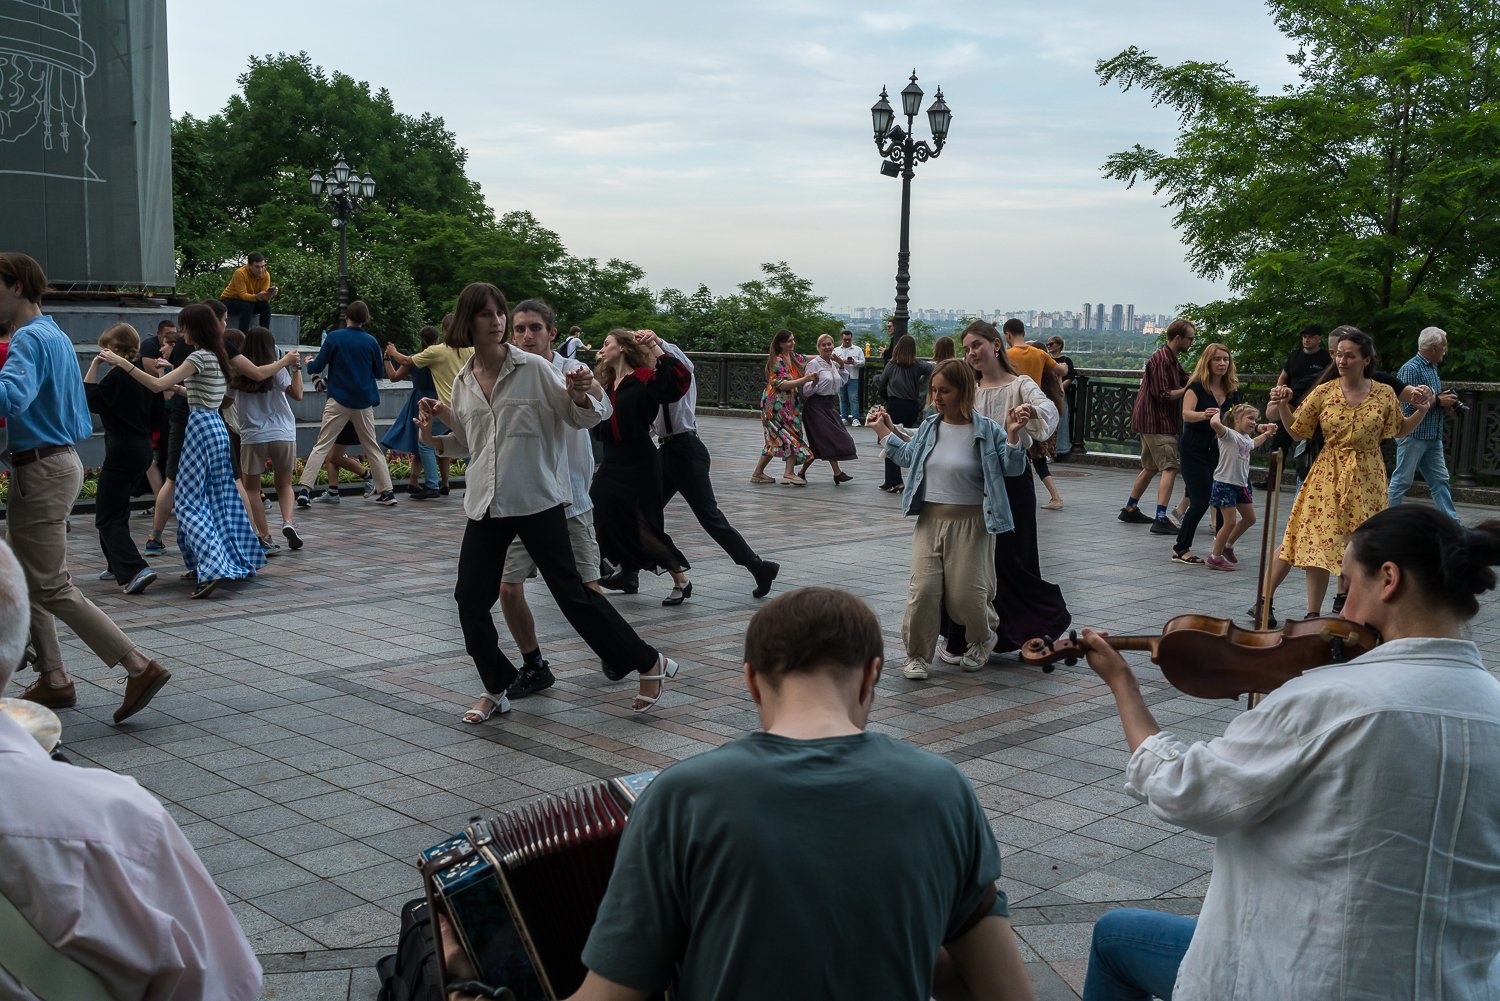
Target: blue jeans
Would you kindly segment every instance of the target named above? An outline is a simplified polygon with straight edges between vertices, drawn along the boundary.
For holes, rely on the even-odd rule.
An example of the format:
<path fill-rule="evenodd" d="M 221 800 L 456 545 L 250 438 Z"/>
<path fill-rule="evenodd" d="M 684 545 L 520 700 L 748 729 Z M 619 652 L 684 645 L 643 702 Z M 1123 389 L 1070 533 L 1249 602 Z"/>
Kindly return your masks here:
<path fill-rule="evenodd" d="M 1449 477 L 1444 455 L 1442 439 L 1417 439 L 1409 438 L 1398 439 L 1396 463 L 1388 488 L 1388 505 L 1399 506 L 1419 471 L 1427 485 L 1433 501 L 1438 510 L 1458 521 L 1449 485 Z"/>
<path fill-rule="evenodd" d="M 862 416 L 859 412 L 859 379 L 852 377 L 838 390 L 839 416 L 845 419 L 858 419 Z"/>
<path fill-rule="evenodd" d="M 423 487 L 430 490 L 438 489 L 440 482 L 437 456 L 434 448 L 423 443 L 419 440 L 417 444 L 417 456 L 421 464 L 423 472 Z"/>
<path fill-rule="evenodd" d="M 1082 1001 L 1146 1001 L 1154 997 L 1170 1001 L 1178 970 L 1196 928 L 1196 920 L 1188 917 L 1140 909 L 1117 909 L 1107 913 L 1095 923 Z"/>
<path fill-rule="evenodd" d="M 1071 441 L 1069 427 L 1069 412 L 1065 404 L 1060 410 L 1060 418 L 1058 426 L 1056 446 L 1059 458 L 1071 452 Z"/>

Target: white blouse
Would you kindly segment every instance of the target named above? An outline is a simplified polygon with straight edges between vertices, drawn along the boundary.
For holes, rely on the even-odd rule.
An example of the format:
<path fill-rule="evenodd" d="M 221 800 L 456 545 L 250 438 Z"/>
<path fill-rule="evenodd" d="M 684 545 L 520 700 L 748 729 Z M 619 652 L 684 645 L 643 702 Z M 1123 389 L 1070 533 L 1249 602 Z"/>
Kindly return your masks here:
<path fill-rule="evenodd" d="M 835 396 L 839 390 L 850 378 L 847 367 L 839 364 L 835 361 L 824 361 L 821 356 L 817 356 L 808 361 L 804 374 L 817 374 L 818 378 L 801 386 L 802 393 L 808 397 L 820 395 Z"/>
<path fill-rule="evenodd" d="M 1057 429 L 1059 418 L 1058 410 L 1033 379 L 1019 374 L 1013 381 L 1001 387 L 981 387 L 977 390 L 975 409 L 1005 427 L 1008 410 L 1023 404 L 1032 405 L 1037 415 L 1021 430 L 1018 445 L 1024 449 L 1028 448 L 1036 441 L 1046 441 Z"/>

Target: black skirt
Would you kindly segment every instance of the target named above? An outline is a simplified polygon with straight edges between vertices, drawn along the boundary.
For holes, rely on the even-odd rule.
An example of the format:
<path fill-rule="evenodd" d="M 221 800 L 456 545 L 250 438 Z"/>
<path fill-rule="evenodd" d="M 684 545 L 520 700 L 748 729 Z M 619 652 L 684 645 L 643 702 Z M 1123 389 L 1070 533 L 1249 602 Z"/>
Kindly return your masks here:
<path fill-rule="evenodd" d="M 815 459 L 842 461 L 857 459 L 857 454 L 854 441 L 838 415 L 837 397 L 828 395 L 817 395 L 806 398 L 803 408 L 802 416 L 805 435 Z"/>

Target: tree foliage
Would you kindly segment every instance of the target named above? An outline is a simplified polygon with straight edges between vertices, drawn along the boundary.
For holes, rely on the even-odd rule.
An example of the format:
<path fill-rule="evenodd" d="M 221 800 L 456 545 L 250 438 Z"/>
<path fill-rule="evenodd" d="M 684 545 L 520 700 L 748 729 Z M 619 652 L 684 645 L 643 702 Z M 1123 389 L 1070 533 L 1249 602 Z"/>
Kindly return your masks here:
<path fill-rule="evenodd" d="M 1483 0 L 1270 0 L 1274 22 L 1297 46 L 1290 58 L 1301 79 L 1277 93 L 1262 93 L 1221 64 L 1190 62 L 1168 67 L 1134 46 L 1096 66 L 1101 83 L 1141 89 L 1179 114 L 1180 135 L 1169 154 L 1137 145 L 1107 159 L 1104 174 L 1132 185 L 1143 178 L 1166 195 L 1196 274 L 1229 284 L 1230 297 L 1181 307 L 1213 338 L 1229 341 L 1241 355 L 1240 367 L 1274 370 L 1290 349 L 1301 325 L 1352 323 L 1371 333 L 1392 366 L 1412 354 L 1419 329 L 1433 324 L 1449 330 L 1457 346 L 1447 366 L 1456 377 L 1500 377 L 1500 341 L 1487 331 L 1500 306 L 1500 221 L 1494 209 L 1500 196 L 1500 7 Z"/>

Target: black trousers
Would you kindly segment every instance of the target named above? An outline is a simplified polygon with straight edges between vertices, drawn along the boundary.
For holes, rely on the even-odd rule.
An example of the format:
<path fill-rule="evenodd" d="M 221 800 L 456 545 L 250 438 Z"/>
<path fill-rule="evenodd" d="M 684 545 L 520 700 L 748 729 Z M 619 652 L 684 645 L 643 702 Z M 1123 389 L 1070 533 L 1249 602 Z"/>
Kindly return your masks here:
<path fill-rule="evenodd" d="M 1183 519 L 1173 548 L 1176 553 L 1187 553 L 1192 547 L 1196 530 L 1200 522 L 1209 509 L 1214 471 L 1217 465 L 1217 455 L 1183 451 L 1180 457 L 1180 474 L 1190 505 Z"/>
<path fill-rule="evenodd" d="M 221 299 L 228 310 L 229 323 L 242 331 L 248 331 L 251 325 L 250 321 L 252 318 L 258 321 L 258 325 L 269 328 L 271 324 L 271 308 L 268 300 L 246 300 L 245 299 Z"/>
<path fill-rule="evenodd" d="M 101 547 L 109 569 L 118 583 L 124 585 L 148 565 L 140 553 L 130 531 L 130 501 L 136 484 L 152 462 L 152 449 L 149 437 L 107 436 L 105 457 L 97 482 L 95 524 L 99 534 Z"/>
<path fill-rule="evenodd" d="M 917 401 L 888 396 L 886 403 L 886 408 L 892 423 L 904 427 L 914 427 L 918 422 L 920 408 Z M 885 463 L 885 481 L 882 486 L 900 486 L 903 482 L 901 467 L 887 457 Z"/>
<path fill-rule="evenodd" d="M 162 471 L 165 478 L 175 480 L 190 409 L 185 399 L 179 405 L 175 405 L 167 409 L 166 455 L 165 464 Z"/>
<path fill-rule="evenodd" d="M 507 548 L 519 536 L 564 616 L 595 654 L 624 673 L 653 673 L 659 654 L 639 637 L 605 598 L 585 587 L 575 567 L 563 505 L 539 513 L 518 517 L 469 519 L 461 546 L 455 596 L 466 649 L 476 666 L 487 692 L 502 693 L 513 683 L 519 671 L 499 648 L 499 636 L 491 613 L 498 597 Z"/>
<path fill-rule="evenodd" d="M 673 435 L 663 439 L 659 450 L 662 472 L 662 502 L 664 508 L 675 494 L 680 493 L 704 530 L 736 564 L 746 567 L 756 566 L 761 560 L 729 522 L 718 506 L 710 478 L 711 456 L 697 434 L 689 432 Z"/>

